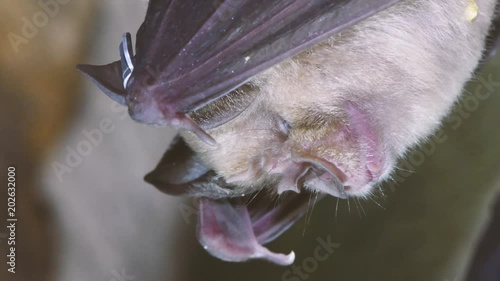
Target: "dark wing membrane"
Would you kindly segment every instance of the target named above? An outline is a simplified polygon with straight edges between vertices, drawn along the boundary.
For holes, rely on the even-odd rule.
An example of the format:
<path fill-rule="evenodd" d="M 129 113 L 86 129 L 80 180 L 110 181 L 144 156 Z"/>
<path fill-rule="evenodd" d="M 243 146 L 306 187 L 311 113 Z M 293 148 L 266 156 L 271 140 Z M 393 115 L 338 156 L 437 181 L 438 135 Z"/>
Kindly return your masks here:
<path fill-rule="evenodd" d="M 109 97 L 119 104 L 124 105 L 126 104 L 125 97 L 126 99 L 126 92 L 122 84 L 121 75 L 121 64 L 119 60 L 115 62 L 101 66 L 87 65 L 81 64 L 76 67 L 81 71 L 105 93 Z"/>
<path fill-rule="evenodd" d="M 202 107 L 242 84 L 256 74 L 314 45 L 338 32 L 399 1 L 397 0 L 228 0 L 151 0 L 145 20 L 138 32 L 135 62 L 134 81 L 142 81 L 153 70 L 161 83 L 154 85 L 162 94 L 162 102 L 168 103 L 170 110 L 185 113 Z"/>

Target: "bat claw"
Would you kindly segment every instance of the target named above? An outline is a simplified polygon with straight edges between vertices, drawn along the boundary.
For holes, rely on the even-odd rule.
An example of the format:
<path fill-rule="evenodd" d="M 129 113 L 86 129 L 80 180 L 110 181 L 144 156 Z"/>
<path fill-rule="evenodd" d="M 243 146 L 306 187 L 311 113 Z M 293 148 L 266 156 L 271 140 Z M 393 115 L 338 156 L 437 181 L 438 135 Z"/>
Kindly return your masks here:
<path fill-rule="evenodd" d="M 171 124 L 172 126 L 184 129 L 190 131 L 196 135 L 199 139 L 207 144 L 212 146 L 216 146 L 217 142 L 188 116 L 185 114 L 178 114 L 176 117 L 171 119 Z"/>

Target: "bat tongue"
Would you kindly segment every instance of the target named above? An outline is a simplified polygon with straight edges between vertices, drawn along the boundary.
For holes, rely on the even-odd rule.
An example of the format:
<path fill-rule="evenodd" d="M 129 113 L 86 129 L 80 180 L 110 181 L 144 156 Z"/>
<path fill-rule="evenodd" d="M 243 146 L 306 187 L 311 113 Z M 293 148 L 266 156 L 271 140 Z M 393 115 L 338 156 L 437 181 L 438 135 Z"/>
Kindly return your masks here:
<path fill-rule="evenodd" d="M 245 203 L 240 200 L 232 200 L 226 199 L 218 200 L 214 200 L 206 198 L 200 198 L 199 204 L 200 210 L 198 228 L 198 238 L 200 242 L 207 251 L 214 256 L 226 261 L 235 262 L 240 262 L 252 259 L 263 259 L 284 266 L 292 264 L 295 258 L 294 251 L 287 255 L 272 252 L 260 244 L 256 236 L 251 218 Z M 267 234 L 264 240 L 270 237 Z"/>

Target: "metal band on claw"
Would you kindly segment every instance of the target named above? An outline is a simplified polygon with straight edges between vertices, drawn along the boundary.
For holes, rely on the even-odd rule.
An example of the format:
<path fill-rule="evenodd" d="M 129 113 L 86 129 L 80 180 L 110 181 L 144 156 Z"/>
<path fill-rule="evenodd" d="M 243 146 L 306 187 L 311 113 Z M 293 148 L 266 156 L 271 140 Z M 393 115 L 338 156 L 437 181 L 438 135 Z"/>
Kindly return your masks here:
<path fill-rule="evenodd" d="M 122 43 L 121 41 L 120 48 L 121 66 L 122 70 L 123 86 L 125 90 L 127 87 L 128 80 L 129 80 L 134 69 L 133 60 L 132 62 L 133 56 L 133 50 L 132 45 L 131 34 L 126 32 L 123 36 Z"/>

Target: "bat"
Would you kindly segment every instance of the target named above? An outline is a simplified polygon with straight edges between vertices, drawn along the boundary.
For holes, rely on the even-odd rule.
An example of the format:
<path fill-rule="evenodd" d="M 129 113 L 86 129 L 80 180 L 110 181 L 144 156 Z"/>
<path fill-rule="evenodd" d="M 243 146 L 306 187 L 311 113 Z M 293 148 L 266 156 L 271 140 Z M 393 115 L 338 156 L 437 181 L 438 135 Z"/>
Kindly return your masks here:
<path fill-rule="evenodd" d="M 128 107 L 131 116 L 135 121 L 158 126 L 174 126 L 182 129 L 157 166 L 145 179 L 163 192 L 173 195 L 191 195 L 199 198 L 198 240 L 209 253 L 223 260 L 237 262 L 252 259 L 264 259 L 280 265 L 292 264 L 296 255 L 274 253 L 263 246 L 288 229 L 306 211 L 310 195 L 330 195 L 341 198 L 370 196 L 376 185 L 389 177 L 399 157 L 434 131 L 457 98 L 482 56 L 496 1 L 492 0 L 399 0 L 354 1 L 308 0 L 288 0 L 278 1 L 250 0 L 184 1 L 150 0 L 144 23 L 139 28 L 134 56 L 130 34 L 125 34 L 120 45 L 120 60 L 104 66 L 79 65 L 79 69 L 113 100 Z"/>

